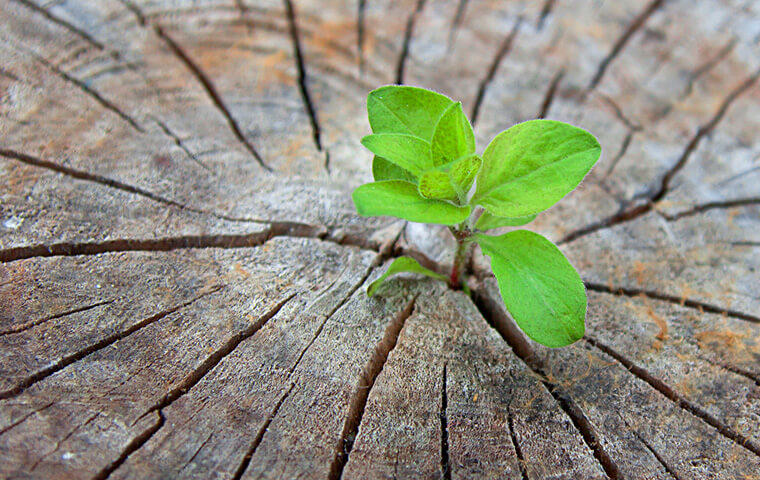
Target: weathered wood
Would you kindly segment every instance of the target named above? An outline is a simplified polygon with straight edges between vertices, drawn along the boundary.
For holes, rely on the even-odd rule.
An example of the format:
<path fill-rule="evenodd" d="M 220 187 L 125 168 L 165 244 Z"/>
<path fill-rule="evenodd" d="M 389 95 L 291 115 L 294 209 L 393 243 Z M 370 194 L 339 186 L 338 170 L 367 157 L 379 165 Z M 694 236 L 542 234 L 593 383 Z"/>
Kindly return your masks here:
<path fill-rule="evenodd" d="M 79 1 L 8 0 L 0 3 L 0 470 L 3 478 L 663 478 L 756 478 L 760 469 L 760 237 L 759 154 L 760 59 L 757 3 L 725 0 L 533 1 L 447 0 Z M 393 256 L 407 253 L 444 272 L 452 245 L 447 229 L 356 216 L 350 197 L 353 188 L 370 179 L 371 155 L 358 142 L 369 131 L 364 104 L 368 89 L 393 82 L 421 85 L 460 99 L 473 120 L 479 147 L 513 123 L 539 117 L 570 121 L 595 133 L 604 148 L 600 162 L 577 190 L 529 226 L 558 242 L 584 278 L 589 294 L 586 338 L 570 348 L 550 351 L 526 339 L 509 320 L 481 252 L 473 258 L 474 298 L 409 276 L 393 280 L 371 299 L 362 293 Z"/>

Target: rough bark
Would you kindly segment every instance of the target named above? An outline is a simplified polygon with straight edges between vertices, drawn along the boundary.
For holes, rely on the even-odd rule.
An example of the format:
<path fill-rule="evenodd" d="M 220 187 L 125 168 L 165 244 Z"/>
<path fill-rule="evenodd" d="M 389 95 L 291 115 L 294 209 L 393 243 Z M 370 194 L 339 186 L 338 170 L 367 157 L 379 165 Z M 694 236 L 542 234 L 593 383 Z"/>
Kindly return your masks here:
<path fill-rule="evenodd" d="M 756 478 L 760 469 L 760 162 L 760 37 L 757 2 L 663 0 L 606 2 L 449 0 L 79 1 L 8 0 L 0 3 L 0 476 L 4 478 L 648 478 Z M 363 292 L 393 256 L 409 252 L 441 272 L 451 260 L 448 231 L 386 218 L 358 218 L 350 200 L 351 189 L 370 179 L 370 155 L 358 142 L 369 130 L 364 103 L 367 90 L 396 81 L 435 89 L 461 101 L 473 119 L 479 146 L 515 122 L 540 117 L 569 121 L 595 133 L 604 149 L 600 162 L 577 190 L 528 226 L 558 242 L 585 280 L 589 296 L 586 338 L 566 349 L 548 350 L 523 337 L 508 317 L 484 257 L 476 250 L 473 261 L 473 298 L 421 278 L 397 277 L 370 299 Z"/>

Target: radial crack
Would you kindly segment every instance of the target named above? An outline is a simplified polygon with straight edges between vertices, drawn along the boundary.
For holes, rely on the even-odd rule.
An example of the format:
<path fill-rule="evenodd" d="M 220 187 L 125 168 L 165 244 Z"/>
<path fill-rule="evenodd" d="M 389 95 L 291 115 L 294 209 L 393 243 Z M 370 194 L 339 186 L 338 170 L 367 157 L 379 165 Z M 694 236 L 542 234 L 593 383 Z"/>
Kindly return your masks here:
<path fill-rule="evenodd" d="M 687 298 L 638 288 L 624 287 L 614 287 L 607 285 L 587 281 L 584 282 L 586 289 L 599 292 L 611 294 L 618 296 L 637 297 L 643 295 L 650 298 L 664 301 L 699 310 L 701 312 L 714 313 L 755 323 L 760 323 L 760 317 L 733 310 Z"/>
<path fill-rule="evenodd" d="M 511 411 L 507 411 L 508 419 L 508 426 L 512 443 L 516 453 L 521 474 L 522 480 L 530 480 L 527 473 L 526 462 L 522 450 L 520 443 L 518 441 L 516 433 L 514 426 L 514 420 Z"/>
<path fill-rule="evenodd" d="M 679 476 L 675 472 L 665 461 L 649 443 L 635 430 L 631 429 L 633 433 L 637 438 L 650 452 L 662 466 L 669 475 L 675 480 L 680 480 Z"/>
<path fill-rule="evenodd" d="M 291 294 L 267 312 L 256 321 L 230 338 L 219 348 L 202 362 L 191 374 L 186 377 L 160 400 L 139 417 L 137 421 L 153 413 L 158 415 L 159 421 L 131 442 L 118 459 L 107 466 L 94 478 L 98 479 L 105 479 L 125 462 L 129 456 L 147 443 L 165 424 L 165 418 L 163 410 L 194 387 L 209 372 L 227 356 L 233 352 L 239 344 L 252 336 L 283 308 L 288 302 L 294 298 L 296 294 Z"/>
<path fill-rule="evenodd" d="M 633 220 L 653 210 L 655 203 L 663 199 L 670 189 L 670 183 L 674 177 L 687 163 L 691 155 L 696 149 L 703 138 L 712 132 L 725 115 L 729 108 L 736 99 L 752 87 L 760 77 L 760 68 L 754 74 L 747 78 L 726 96 L 718 110 L 708 122 L 698 128 L 697 132 L 691 139 L 674 165 L 664 174 L 656 191 L 647 198 L 645 203 L 637 205 L 628 209 L 623 209 L 619 212 L 605 219 L 593 223 L 569 233 L 557 243 L 562 244 L 568 243 L 586 235 Z"/>
<path fill-rule="evenodd" d="M 401 85 L 404 83 L 404 74 L 406 62 L 409 52 L 410 45 L 417 17 L 424 7 L 425 0 L 417 0 L 415 9 L 408 17 L 403 41 L 401 51 L 398 59 L 396 71 L 396 84 Z"/>
<path fill-rule="evenodd" d="M 42 57 L 30 52 L 29 52 L 36 60 L 65 81 L 75 86 L 88 96 L 92 98 L 103 107 L 120 117 L 139 133 L 145 133 L 144 129 L 129 115 L 113 103 L 105 98 L 95 90 L 90 87 L 84 82 L 70 75 Z"/>
<path fill-rule="evenodd" d="M 600 64 L 587 89 L 587 93 L 591 91 L 596 87 L 603 77 L 607 69 L 611 63 L 622 51 L 632 36 L 643 27 L 652 14 L 656 12 L 665 2 L 665 0 L 653 0 L 628 26 L 621 36 L 618 38 L 609 54 L 604 58 Z"/>
<path fill-rule="evenodd" d="M 272 171 L 271 167 L 265 164 L 261 156 L 250 141 L 245 137 L 236 121 L 218 93 L 215 87 L 209 78 L 201 69 L 175 41 L 159 26 L 155 24 L 154 29 L 157 36 L 162 39 L 178 59 L 187 67 L 204 89 L 216 107 L 225 118 L 230 128 L 234 135 L 245 149 L 252 155 L 262 168 L 268 171 Z"/>
<path fill-rule="evenodd" d="M 157 118 L 154 117 L 153 119 L 163 132 L 172 139 L 177 146 L 182 149 L 188 158 L 207 171 L 211 171 L 209 167 L 202 162 L 191 152 L 180 138 L 165 124 Z"/>
<path fill-rule="evenodd" d="M 461 26 L 462 22 L 464 18 L 464 14 L 467 6 L 468 0 L 459 0 L 455 14 L 453 18 L 449 32 L 447 43 L 447 51 L 451 51 L 453 47 L 455 40 L 457 34 Z"/>
<path fill-rule="evenodd" d="M 439 415 L 441 427 L 441 445 L 440 449 L 441 461 L 441 477 L 445 480 L 451 480 L 451 468 L 449 454 L 449 442 L 448 419 L 447 409 L 448 405 L 447 378 L 447 364 L 444 363 L 442 375 L 441 398 L 441 402 Z"/>
<path fill-rule="evenodd" d="M 14 0 L 18 3 L 43 16 L 48 20 L 60 26 L 79 37 L 98 50 L 105 50 L 105 46 L 103 44 L 96 40 L 86 32 L 79 28 L 52 14 L 46 9 L 37 5 L 33 2 L 29 0 Z"/>
<path fill-rule="evenodd" d="M 49 366 L 33 374 L 22 380 L 13 387 L 4 391 L 0 391 L 0 400 L 16 397 L 20 394 L 27 388 L 36 383 L 60 371 L 66 367 L 96 352 L 101 350 L 158 321 L 165 317 L 178 311 L 192 304 L 202 298 L 220 290 L 224 287 L 217 285 L 196 296 L 190 300 L 162 311 L 138 322 L 126 329 L 108 336 L 84 349 L 69 355 L 63 357 Z"/>
<path fill-rule="evenodd" d="M 645 382 L 681 408 L 695 416 L 714 428 L 723 436 L 732 441 L 739 446 L 760 457 L 760 446 L 756 445 L 751 439 L 735 431 L 700 407 L 688 400 L 667 384 L 610 347 L 587 335 L 585 341 L 614 359 L 639 379 Z"/>
<path fill-rule="evenodd" d="M 669 214 L 663 213 L 663 216 L 670 221 L 674 221 L 684 217 L 692 216 L 704 212 L 715 209 L 724 209 L 747 206 L 760 205 L 760 197 L 749 197 L 747 198 L 742 198 L 708 203 L 697 205 L 689 209 L 673 214 Z"/>
<path fill-rule="evenodd" d="M 106 177 L 69 167 L 13 150 L 0 148 L 0 157 L 16 160 L 34 166 L 51 170 L 81 180 L 95 182 L 107 187 L 124 191 L 128 193 L 138 195 L 159 203 L 176 207 L 183 210 L 195 213 L 213 216 L 222 220 L 237 222 L 262 223 L 276 223 L 265 219 L 251 218 L 239 218 L 191 207 L 135 186 L 131 185 Z"/>
<path fill-rule="evenodd" d="M 481 80 L 470 117 L 473 127 L 477 120 L 478 114 L 485 95 L 486 90 L 493 79 L 501 63 L 511 49 L 515 38 L 523 21 L 522 17 L 518 17 L 514 24 L 513 28 L 504 40 L 495 55 L 489 68 L 486 76 Z"/>
<path fill-rule="evenodd" d="M 565 71 L 562 67 L 554 76 L 551 81 L 548 89 L 545 95 L 542 105 L 541 109 L 536 118 L 542 119 L 546 117 L 548 114 L 554 99 L 556 92 L 561 81 L 565 73 Z"/>
<path fill-rule="evenodd" d="M 711 70 L 731 53 L 737 43 L 737 38 L 734 37 L 720 50 L 716 56 L 710 59 L 691 73 L 687 84 L 681 97 L 684 98 L 690 95 L 693 89 L 694 83 L 703 75 Z"/>
<path fill-rule="evenodd" d="M 539 18 L 537 22 L 537 29 L 540 30 L 543 28 L 546 19 L 549 15 L 553 9 L 556 2 L 556 0 L 545 0 Z"/>
<path fill-rule="evenodd" d="M 53 320 L 72 315 L 90 310 L 108 304 L 113 303 L 113 300 L 95 303 L 95 304 L 84 306 L 35 320 L 12 326 L 4 330 L 0 331 L 0 336 L 19 333 Z M 0 263 L 2 260 L 2 251 L 0 251 Z"/>
<path fill-rule="evenodd" d="M 572 422 L 608 477 L 613 480 L 621 479 L 621 474 L 619 468 L 604 448 L 594 427 L 581 409 L 564 390 L 561 386 L 549 380 L 546 374 L 546 367 L 543 363 L 534 353 L 532 348 L 521 331 L 506 315 L 501 308 L 482 288 L 475 291 L 475 303 L 482 315 L 501 335 L 515 353 L 530 370 L 541 378 L 541 382 Z"/>
<path fill-rule="evenodd" d="M 357 21 L 356 25 L 357 33 L 357 52 L 359 73 L 361 76 L 364 72 L 365 64 L 365 26 L 366 0 L 358 0 L 357 11 Z"/>
<path fill-rule="evenodd" d="M 288 20 L 290 36 L 292 41 L 298 76 L 299 87 L 305 108 L 310 120 L 314 142 L 318 151 L 322 152 L 323 148 L 321 142 L 320 126 L 318 120 L 317 114 L 310 95 L 308 87 L 308 81 L 306 68 L 300 43 L 299 32 L 296 18 L 296 14 L 293 5 L 292 0 L 283 0 L 285 7 Z"/>

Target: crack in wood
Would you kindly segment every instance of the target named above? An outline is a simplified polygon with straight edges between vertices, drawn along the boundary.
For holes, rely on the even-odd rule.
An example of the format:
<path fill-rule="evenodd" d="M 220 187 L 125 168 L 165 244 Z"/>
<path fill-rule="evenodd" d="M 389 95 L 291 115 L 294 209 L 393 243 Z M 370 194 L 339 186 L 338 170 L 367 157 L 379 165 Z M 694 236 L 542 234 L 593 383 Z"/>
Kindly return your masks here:
<path fill-rule="evenodd" d="M 179 148 L 182 149 L 188 158 L 207 171 L 211 172 L 211 170 L 206 164 L 202 162 L 191 152 L 180 138 L 180 137 L 173 132 L 168 126 L 156 117 L 152 117 L 161 130 L 169 137 L 170 137 Z"/>
<path fill-rule="evenodd" d="M 703 138 L 712 132 L 723 118 L 730 107 L 736 99 L 752 87 L 760 77 L 760 68 L 743 81 L 725 97 L 718 110 L 708 122 L 699 127 L 696 133 L 690 140 L 679 158 L 673 166 L 669 168 L 663 176 L 656 191 L 648 196 L 643 203 L 628 209 L 623 208 L 617 213 L 607 218 L 593 223 L 569 233 L 559 241 L 558 245 L 566 244 L 586 235 L 624 223 L 631 221 L 653 210 L 656 203 L 663 199 L 669 191 L 671 181 L 679 171 L 683 169 Z"/>
<path fill-rule="evenodd" d="M 186 377 L 174 388 L 142 415 L 136 419 L 132 426 L 145 417 L 153 413 L 158 415 L 159 421 L 145 432 L 133 440 L 122 453 L 117 460 L 105 467 L 95 478 L 102 480 L 107 478 L 127 460 L 130 455 L 144 446 L 165 424 L 165 417 L 163 410 L 185 394 L 199 382 L 227 356 L 233 352 L 241 343 L 252 336 L 272 318 L 277 315 L 284 306 L 295 297 L 295 292 L 281 301 L 245 329 L 232 336 L 219 348 L 202 362 L 191 374 Z"/>
<path fill-rule="evenodd" d="M 455 14 L 452 20 L 447 41 L 447 52 L 451 52 L 458 32 L 461 26 L 467 6 L 468 0 L 459 0 Z"/>
<path fill-rule="evenodd" d="M 521 473 L 522 480 L 530 480 L 527 472 L 527 466 L 521 446 L 517 438 L 516 432 L 514 426 L 514 421 L 512 413 L 509 409 L 507 412 L 508 427 L 510 435 L 511 440 L 517 456 L 519 468 Z"/>
<path fill-rule="evenodd" d="M 299 88 L 305 109 L 309 117 L 314 142 L 318 151 L 322 152 L 321 134 L 317 114 L 308 89 L 308 77 L 299 37 L 299 31 L 296 18 L 296 13 L 293 5 L 292 0 L 283 0 L 288 21 L 290 35 L 297 67 Z M 324 167 L 329 171 L 329 158 L 328 156 Z"/>
<path fill-rule="evenodd" d="M 564 68 L 560 68 L 558 72 L 554 76 L 551 81 L 543 100 L 541 109 L 536 118 L 543 119 L 548 115 L 556 93 L 559 85 L 565 73 Z"/>
<path fill-rule="evenodd" d="M 448 419 L 447 411 L 448 405 L 447 378 L 447 364 L 444 363 L 442 375 L 441 400 L 439 415 L 441 427 L 441 444 L 440 448 L 441 462 L 441 478 L 444 480 L 451 480 L 451 469 L 449 453 L 449 442 Z"/>
<path fill-rule="evenodd" d="M 725 209 L 748 206 L 760 205 L 760 197 L 748 197 L 722 201 L 710 202 L 694 206 L 692 208 L 672 214 L 662 213 L 663 217 L 670 221 L 674 221 L 686 217 L 691 216 L 711 210 L 718 209 Z"/>
<path fill-rule="evenodd" d="M 135 5 L 131 0 L 118 0 L 121 4 L 125 6 L 136 18 L 139 26 L 144 27 L 147 25 L 147 18 L 140 9 L 140 8 Z"/>
<path fill-rule="evenodd" d="M 105 50 L 105 46 L 83 30 L 54 15 L 45 8 L 42 7 L 29 0 L 15 0 L 16 2 L 41 15 L 51 22 L 62 27 L 85 41 L 91 46 L 99 50 Z"/>
<path fill-rule="evenodd" d="M 164 31 L 162 27 L 156 24 L 153 29 L 157 36 L 162 39 L 172 52 L 187 68 L 193 75 L 203 88 L 216 107 L 225 118 L 230 129 L 239 142 L 254 158 L 261 167 L 267 171 L 272 172 L 272 168 L 268 166 L 254 146 L 245 136 L 208 76 L 203 71 L 176 42 Z"/>
<path fill-rule="evenodd" d="M 734 37 L 712 58 L 699 67 L 690 74 L 688 82 L 684 90 L 681 98 L 687 97 L 691 94 L 695 82 L 703 75 L 711 70 L 731 53 L 736 45 L 738 40 Z"/>
<path fill-rule="evenodd" d="M 423 9 L 426 0 L 417 0 L 415 9 L 408 17 L 401 50 L 398 60 L 396 70 L 396 84 L 400 85 L 404 84 L 404 74 L 405 66 L 409 52 L 410 45 L 417 17 Z"/>
<path fill-rule="evenodd" d="M 0 148 L 0 157 L 16 160 L 37 167 L 44 168 L 81 180 L 94 182 L 110 188 L 117 189 L 132 194 L 138 195 L 153 201 L 198 214 L 210 215 L 221 220 L 236 222 L 267 224 L 279 223 L 265 219 L 231 216 L 192 207 L 164 197 L 144 189 L 103 176 L 76 169 L 9 149 Z"/>
<path fill-rule="evenodd" d="M 52 401 L 39 408 L 28 413 L 23 416 L 18 420 L 14 422 L 0 430 L 0 435 L 5 433 L 19 425 L 23 423 L 31 417 L 38 413 L 47 409 L 54 405 L 57 402 Z"/>
<path fill-rule="evenodd" d="M 356 29 L 357 33 L 357 57 L 359 73 L 360 77 L 364 74 L 365 62 L 365 26 L 366 0 L 358 0 L 357 11 Z"/>
<path fill-rule="evenodd" d="M 359 381 L 358 387 L 349 404 L 349 408 L 330 468 L 328 480 L 337 480 L 341 478 L 344 469 L 349 459 L 363 416 L 369 396 L 377 378 L 382 371 L 390 354 L 394 350 L 407 319 L 414 313 L 417 296 L 415 296 L 407 304 L 404 309 L 399 312 L 386 327 L 383 337 L 376 346 L 372 355 L 363 369 Z"/>
<path fill-rule="evenodd" d="M 601 442 L 594 426 L 588 419 L 583 411 L 564 390 L 561 386 L 549 380 L 546 374 L 546 368 L 542 361 L 537 357 L 524 335 L 513 321 L 509 319 L 493 299 L 481 287 L 473 290 L 475 297 L 474 303 L 488 323 L 494 327 L 528 369 L 538 376 L 546 389 L 571 421 L 599 463 L 608 478 L 615 480 L 622 478 L 619 468 L 607 452 Z"/>
<path fill-rule="evenodd" d="M 72 84 L 85 94 L 94 100 L 103 107 L 116 115 L 126 122 L 135 130 L 140 133 L 145 133 L 145 130 L 139 125 L 137 121 L 113 103 L 105 98 L 98 92 L 79 79 L 69 74 L 62 70 L 57 66 L 31 51 L 26 52 L 37 61 L 58 76 L 68 83 Z"/>
<path fill-rule="evenodd" d="M 22 79 L 5 68 L 1 66 L 0 67 L 0 76 L 4 77 L 17 82 L 21 82 L 26 83 L 21 80 Z"/>
<path fill-rule="evenodd" d="M 714 428 L 723 436 L 743 448 L 760 457 L 760 447 L 749 438 L 734 430 L 700 407 L 684 397 L 663 381 L 607 345 L 592 337 L 587 334 L 584 338 L 586 342 L 614 359 L 635 376 L 648 384 L 679 407 L 695 416 Z"/>
<path fill-rule="evenodd" d="M 232 480 L 240 480 L 250 464 L 251 460 L 262 440 L 271 423 L 276 416 L 279 410 L 289 396 L 296 385 L 296 382 L 291 382 L 290 386 L 286 393 L 280 398 L 258 431 L 256 436 L 252 442 L 238 467 L 235 471 L 232 477 Z"/>
<path fill-rule="evenodd" d="M 516 20 L 513 27 L 500 46 L 493 59 L 485 77 L 480 81 L 475 101 L 470 115 L 471 123 L 474 126 L 477 120 L 478 114 L 487 89 L 489 85 L 492 81 L 500 65 L 511 49 L 515 38 L 524 19 L 520 16 Z"/>
<path fill-rule="evenodd" d="M 760 317 L 710 304 L 684 297 L 680 297 L 655 291 L 631 287 L 613 287 L 608 285 L 586 281 L 584 283 L 587 290 L 595 291 L 619 296 L 636 297 L 643 295 L 653 299 L 665 301 L 698 310 L 698 311 L 718 314 L 755 323 L 760 323 Z"/>
<path fill-rule="evenodd" d="M 618 152 L 611 162 L 607 170 L 602 177 L 602 181 L 606 181 L 610 176 L 620 161 L 625 155 L 629 147 L 635 133 L 635 131 L 629 130 L 621 145 L 621 146 Z"/>
<path fill-rule="evenodd" d="M 711 359 L 705 356 L 698 354 L 694 355 L 701 360 L 706 362 L 714 366 L 735 374 L 743 377 L 755 383 L 760 388 L 760 375 L 745 369 L 729 364 Z"/>
<path fill-rule="evenodd" d="M 555 6 L 556 0 L 545 0 L 538 19 L 536 27 L 538 31 L 542 30 L 546 19 L 550 14 Z"/>
<path fill-rule="evenodd" d="M 66 311 L 39 319 L 12 326 L 6 329 L 0 331 L 0 336 L 20 333 L 50 321 L 64 317 L 91 310 L 100 306 L 111 304 L 115 300 L 110 300 L 108 301 L 104 301 Z"/>
<path fill-rule="evenodd" d="M 92 415 L 84 422 L 78 425 L 69 432 L 62 438 L 56 442 L 53 449 L 43 454 L 33 463 L 29 469 L 29 472 L 34 471 L 44 459 L 48 457 L 60 449 L 61 445 L 67 441 L 70 438 L 78 431 L 93 422 L 93 421 L 102 414 L 100 412 L 96 412 L 96 413 Z"/>
<path fill-rule="evenodd" d="M 654 449 L 622 415 L 618 414 L 621 421 L 625 424 L 628 429 L 649 451 L 655 458 L 669 475 L 676 480 L 680 480 L 676 474 L 658 453 Z"/>
<path fill-rule="evenodd" d="M 607 69 L 612 62 L 622 51 L 632 36 L 643 27 L 652 14 L 662 7 L 666 0 L 652 0 L 647 6 L 628 26 L 615 43 L 611 51 L 601 62 L 587 89 L 587 93 L 593 90 L 599 83 L 602 79 Z"/>
<path fill-rule="evenodd" d="M 68 366 L 123 339 L 140 330 L 180 310 L 189 306 L 204 297 L 217 292 L 223 288 L 220 284 L 210 288 L 186 302 L 176 305 L 144 319 L 124 330 L 107 336 L 101 340 L 81 350 L 63 357 L 49 366 L 27 377 L 19 382 L 13 387 L 0 392 L 0 401 L 18 396 L 26 389 L 44 379 L 62 370 Z"/>
<path fill-rule="evenodd" d="M 616 116 L 627 128 L 631 132 L 637 132 L 643 130 L 643 126 L 637 122 L 630 120 L 625 114 L 622 109 L 610 96 L 603 94 L 599 94 L 600 98 L 612 108 Z"/>
<path fill-rule="evenodd" d="M 139 435 L 132 439 L 125 447 L 118 457 L 107 465 L 94 476 L 92 480 L 105 480 L 129 458 L 129 456 L 143 446 L 157 432 L 162 428 L 165 423 L 165 418 L 162 412 L 156 412 L 157 420 L 148 428 Z"/>

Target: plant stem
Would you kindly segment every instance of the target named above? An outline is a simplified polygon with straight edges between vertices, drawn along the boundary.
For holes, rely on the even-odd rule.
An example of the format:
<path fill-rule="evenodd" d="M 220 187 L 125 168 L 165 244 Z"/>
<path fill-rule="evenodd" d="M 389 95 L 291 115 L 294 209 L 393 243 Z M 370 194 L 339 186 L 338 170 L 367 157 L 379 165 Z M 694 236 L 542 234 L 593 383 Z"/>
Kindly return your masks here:
<path fill-rule="evenodd" d="M 460 289 L 462 285 L 461 277 L 465 274 L 467 255 L 471 241 L 470 242 L 471 231 L 463 224 L 455 228 L 450 229 L 455 238 L 457 243 L 457 247 L 451 272 L 449 276 L 449 286 L 454 289 Z"/>

